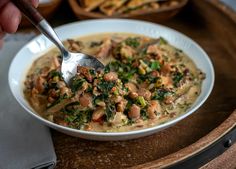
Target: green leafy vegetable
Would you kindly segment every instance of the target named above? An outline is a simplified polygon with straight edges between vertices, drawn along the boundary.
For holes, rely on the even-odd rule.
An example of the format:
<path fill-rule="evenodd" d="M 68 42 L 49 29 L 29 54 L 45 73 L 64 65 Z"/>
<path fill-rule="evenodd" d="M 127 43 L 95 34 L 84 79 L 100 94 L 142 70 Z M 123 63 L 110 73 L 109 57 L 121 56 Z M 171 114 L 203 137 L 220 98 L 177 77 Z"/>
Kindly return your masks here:
<path fill-rule="evenodd" d="M 73 114 L 66 115 L 65 121 L 70 123 L 71 127 L 80 129 L 84 124 L 90 122 L 92 118 L 92 115 L 93 111 L 88 109 L 89 110 L 82 110 L 84 111 L 79 110 L 75 110 Z"/>
<path fill-rule="evenodd" d="M 159 38 L 159 43 L 160 45 L 164 44 L 168 44 L 168 42 L 162 37 Z"/>
<path fill-rule="evenodd" d="M 181 81 L 184 76 L 182 73 L 178 72 L 176 72 L 175 74 L 174 72 L 173 79 L 174 86 L 177 86 L 180 81 Z"/>
<path fill-rule="evenodd" d="M 116 85 L 114 84 L 116 83 L 112 82 L 101 80 L 100 84 L 99 82 L 97 86 L 99 90 L 100 89 L 102 92 L 106 93 L 110 92 L 110 90 Z"/>
<path fill-rule="evenodd" d="M 137 99 L 138 104 L 142 106 L 140 107 L 145 107 L 147 104 L 143 96 L 138 96 Z"/>
<path fill-rule="evenodd" d="M 152 99 L 157 100 L 163 101 L 166 96 L 170 93 L 168 90 L 164 89 L 159 89 L 157 90 L 156 90 Z"/>
<path fill-rule="evenodd" d="M 115 105 L 113 104 L 106 104 L 106 109 L 105 113 L 106 117 L 106 121 L 108 121 L 114 117 L 115 109 Z"/>
<path fill-rule="evenodd" d="M 160 70 L 161 69 L 161 65 L 160 65 L 159 61 L 155 61 L 151 63 L 151 69 L 154 70 Z"/>
<path fill-rule="evenodd" d="M 141 109 L 141 112 L 140 113 L 143 120 L 148 120 L 148 118 L 147 111 L 145 109 Z"/>
<path fill-rule="evenodd" d="M 133 38 L 128 38 L 125 40 L 125 44 L 132 47 L 136 48 L 140 45 L 139 40 L 139 38 L 135 37 Z"/>
<path fill-rule="evenodd" d="M 86 80 L 85 79 L 81 79 L 73 78 L 71 84 L 71 88 L 72 92 L 75 92 L 79 90 L 79 88 L 80 90 L 83 84 Z"/>

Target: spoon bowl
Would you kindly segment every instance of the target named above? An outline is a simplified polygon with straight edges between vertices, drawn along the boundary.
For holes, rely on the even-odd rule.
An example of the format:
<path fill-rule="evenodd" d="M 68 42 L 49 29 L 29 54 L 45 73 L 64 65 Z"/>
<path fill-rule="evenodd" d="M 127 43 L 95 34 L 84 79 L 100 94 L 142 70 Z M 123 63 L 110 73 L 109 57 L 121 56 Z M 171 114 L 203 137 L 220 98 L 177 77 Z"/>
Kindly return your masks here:
<path fill-rule="evenodd" d="M 104 65 L 97 59 L 96 58 L 89 55 L 88 55 L 81 53 L 74 53 L 68 52 L 68 58 L 64 59 L 63 59 L 62 63 L 61 70 L 64 80 L 67 84 L 70 84 L 70 80 L 74 77 L 77 72 L 77 66 L 83 66 L 92 68 L 96 70 L 100 70 L 104 69 Z"/>
<path fill-rule="evenodd" d="M 33 7 L 29 1 L 25 0 L 12 0 L 12 1 L 21 11 L 36 27 L 39 31 L 43 34 L 58 47 L 61 53 L 62 57 L 62 64 L 61 68 L 62 76 L 64 80 L 69 87 L 70 83 L 70 79 L 77 73 L 77 68 L 78 66 L 82 66 L 89 67 L 96 70 L 104 69 L 104 65 L 96 58 L 92 56 L 82 53 L 73 53 L 68 51 L 64 46 L 53 29 L 50 25 L 37 10 Z"/>

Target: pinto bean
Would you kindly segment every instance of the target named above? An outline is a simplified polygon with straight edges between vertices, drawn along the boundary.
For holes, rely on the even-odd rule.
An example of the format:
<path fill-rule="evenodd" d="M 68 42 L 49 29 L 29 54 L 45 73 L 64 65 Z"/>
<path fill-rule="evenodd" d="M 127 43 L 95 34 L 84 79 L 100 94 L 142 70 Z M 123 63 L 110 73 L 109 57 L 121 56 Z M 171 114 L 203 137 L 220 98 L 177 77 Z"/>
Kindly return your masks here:
<path fill-rule="evenodd" d="M 117 111 L 120 112 L 124 112 L 127 102 L 126 100 L 124 100 L 120 101 L 117 105 Z"/>
<path fill-rule="evenodd" d="M 161 69 L 161 73 L 165 75 L 170 73 L 172 69 L 170 64 L 164 64 Z"/>
<path fill-rule="evenodd" d="M 128 111 L 128 116 L 132 119 L 139 119 L 140 117 L 140 109 L 141 111 L 140 107 L 135 104 L 134 103 L 131 107 L 129 113 Z"/>
<path fill-rule="evenodd" d="M 114 72 L 108 72 L 110 73 L 106 73 L 104 76 L 104 80 L 107 81 L 116 81 L 118 79 L 118 75 Z"/>
<path fill-rule="evenodd" d="M 154 119 L 158 116 L 156 114 L 157 112 L 161 112 L 161 107 L 158 101 L 156 100 L 152 100 L 151 99 L 150 104 L 147 110 L 148 116 L 150 119 Z"/>
<path fill-rule="evenodd" d="M 168 88 L 172 88 L 173 86 L 173 82 L 171 78 L 172 77 L 166 76 L 161 76 L 161 80 L 162 84 Z"/>
<path fill-rule="evenodd" d="M 51 97 L 47 97 L 49 98 L 47 99 L 49 103 L 53 103 L 55 100 L 55 99 Z"/>
<path fill-rule="evenodd" d="M 80 105 L 84 107 L 91 107 L 92 103 L 92 96 L 89 94 L 86 94 L 82 95 L 79 99 Z"/>
<path fill-rule="evenodd" d="M 154 55 L 160 54 L 158 55 L 162 54 L 162 52 L 158 46 L 156 45 L 152 45 L 148 46 L 147 50 L 147 54 L 156 54 Z"/>
<path fill-rule="evenodd" d="M 123 100 L 122 96 L 117 96 L 113 98 L 112 98 L 115 103 L 118 103 L 122 101 Z"/>
<path fill-rule="evenodd" d="M 70 89 L 66 87 L 62 87 L 60 90 L 61 95 L 67 94 L 65 95 L 69 96 L 71 95 L 71 90 Z"/>
<path fill-rule="evenodd" d="M 125 58 L 132 57 L 135 53 L 135 51 L 132 47 L 128 46 L 123 46 L 121 49 L 120 54 L 121 52 L 121 56 L 123 56 Z"/>
<path fill-rule="evenodd" d="M 89 82 L 92 82 L 93 78 L 89 71 L 89 68 L 82 66 L 78 66 L 77 68 L 77 72 L 82 74 Z"/>
<path fill-rule="evenodd" d="M 146 100 L 150 100 L 151 96 L 151 92 L 144 88 L 140 88 L 138 91 L 138 95 L 141 96 L 143 96 Z"/>
<path fill-rule="evenodd" d="M 40 77 L 37 78 L 35 84 L 35 88 L 40 92 L 38 93 L 42 93 L 43 92 L 45 88 L 44 87 L 44 83 L 47 81 L 45 79 L 40 76 Z"/>
<path fill-rule="evenodd" d="M 105 39 L 100 48 L 100 49 L 96 55 L 98 58 L 104 58 L 108 56 L 112 47 L 112 43 L 111 39 Z"/>
<path fill-rule="evenodd" d="M 139 96 L 138 93 L 134 92 L 130 92 L 129 95 L 130 98 L 133 99 L 137 98 Z"/>
<path fill-rule="evenodd" d="M 57 81 L 57 86 L 59 89 L 65 87 L 66 85 L 64 81 L 59 81 L 58 83 Z"/>
<path fill-rule="evenodd" d="M 137 88 L 135 84 L 130 82 L 129 82 L 125 84 L 125 87 L 128 88 L 129 92 L 137 92 L 138 89 Z"/>
<path fill-rule="evenodd" d="M 101 107 L 97 108 L 93 113 L 92 116 L 92 120 L 96 122 L 100 122 L 101 121 L 103 116 L 105 115 L 105 111 L 103 107 Z"/>

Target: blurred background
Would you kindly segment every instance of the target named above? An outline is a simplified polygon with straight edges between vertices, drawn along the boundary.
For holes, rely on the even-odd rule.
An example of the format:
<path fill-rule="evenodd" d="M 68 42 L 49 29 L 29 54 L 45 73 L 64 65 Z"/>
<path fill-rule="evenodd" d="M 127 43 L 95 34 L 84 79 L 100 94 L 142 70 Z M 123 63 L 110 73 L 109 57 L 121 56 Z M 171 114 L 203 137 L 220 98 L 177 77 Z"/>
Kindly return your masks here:
<path fill-rule="evenodd" d="M 153 21 L 153 18 L 157 22 L 162 23 L 169 20 L 178 14 L 182 9 L 188 7 L 188 0 L 161 0 L 157 2 L 156 0 L 142 1 L 136 2 L 138 1 L 128 0 L 122 2 L 124 3 L 119 3 L 122 1 L 112 0 L 52 0 L 40 0 L 39 10 L 45 18 L 49 20 L 53 26 L 56 26 L 75 21 L 80 20 L 98 18 L 129 18 L 140 19 L 144 20 Z M 225 3 L 230 8 L 236 10 L 236 0 L 218 0 Z M 21 24 L 21 28 L 32 27 L 30 23 L 24 18 L 23 19 Z"/>

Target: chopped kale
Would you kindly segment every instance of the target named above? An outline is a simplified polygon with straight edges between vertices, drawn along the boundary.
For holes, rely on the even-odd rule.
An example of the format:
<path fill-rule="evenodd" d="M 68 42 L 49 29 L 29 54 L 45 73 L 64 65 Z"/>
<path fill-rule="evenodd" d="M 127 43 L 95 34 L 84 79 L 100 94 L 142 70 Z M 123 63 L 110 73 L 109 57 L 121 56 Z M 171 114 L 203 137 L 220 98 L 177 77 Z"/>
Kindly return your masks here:
<path fill-rule="evenodd" d="M 160 45 L 164 44 L 168 44 L 168 42 L 162 37 L 159 38 L 159 43 Z"/>
<path fill-rule="evenodd" d="M 161 68 L 160 62 L 158 61 L 153 61 L 155 62 L 151 62 L 151 64 L 150 68 L 153 70 L 158 70 L 158 72 Z"/>
<path fill-rule="evenodd" d="M 79 129 L 86 123 L 90 122 L 92 118 L 92 115 L 93 111 L 88 109 L 89 110 L 76 110 L 73 114 L 67 115 L 66 116 L 65 121 L 71 123 L 73 124 L 71 124 L 73 128 L 77 128 Z"/>
<path fill-rule="evenodd" d="M 58 99 L 48 106 L 46 107 L 49 108 L 50 108 L 58 104 L 63 100 L 69 98 L 67 94 L 63 94 L 65 95 L 60 95 Z"/>
<path fill-rule="evenodd" d="M 81 79 L 73 78 L 71 84 L 71 88 L 72 92 L 75 92 L 79 90 L 79 88 L 80 90 L 83 84 L 86 80 L 85 79 Z"/>
<path fill-rule="evenodd" d="M 95 106 L 97 102 L 100 101 L 106 101 L 107 100 L 109 95 L 107 94 L 109 93 L 103 93 L 99 95 L 94 97 L 93 99 L 93 103 Z"/>
<path fill-rule="evenodd" d="M 143 96 L 138 96 L 136 100 L 137 102 L 142 108 L 146 106 L 147 104 Z"/>
<path fill-rule="evenodd" d="M 93 92 L 93 90 L 92 86 L 88 86 L 88 89 L 87 87 L 86 92 L 91 93 Z"/>
<path fill-rule="evenodd" d="M 93 76 L 97 75 L 96 74 L 96 71 L 93 69 L 89 69 L 89 73 Z"/>
<path fill-rule="evenodd" d="M 107 93 L 116 85 L 114 84 L 116 83 L 112 82 L 101 80 L 100 84 L 99 82 L 97 86 L 99 90 L 100 90 L 105 93 Z"/>
<path fill-rule="evenodd" d="M 148 120 L 148 118 L 147 111 L 145 109 L 141 109 L 141 112 L 140 113 L 143 120 Z"/>
<path fill-rule="evenodd" d="M 62 73 L 56 70 L 51 70 L 53 71 L 49 72 L 49 78 L 52 78 L 57 77 L 62 78 Z"/>
<path fill-rule="evenodd" d="M 134 48 L 136 48 L 140 45 L 139 40 L 139 38 L 135 37 L 133 38 L 128 38 L 125 40 L 125 44 Z"/>
<path fill-rule="evenodd" d="M 90 44 L 90 46 L 91 48 L 99 46 L 102 44 L 102 41 L 92 41 Z"/>
<path fill-rule="evenodd" d="M 155 92 L 153 97 L 152 98 L 152 99 L 157 100 L 163 101 L 166 96 L 170 93 L 168 90 L 164 89 L 157 89 Z"/>
<path fill-rule="evenodd" d="M 106 117 L 106 121 L 108 121 L 113 118 L 116 111 L 115 109 L 115 105 L 113 104 L 106 104 L 106 109 L 105 113 Z"/>
<path fill-rule="evenodd" d="M 180 81 L 181 81 L 184 76 L 183 74 L 179 72 L 175 72 L 173 75 L 173 81 L 175 88 L 177 86 Z"/>

